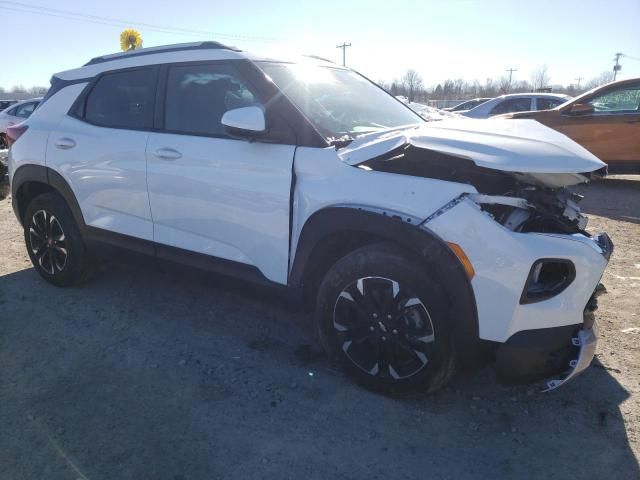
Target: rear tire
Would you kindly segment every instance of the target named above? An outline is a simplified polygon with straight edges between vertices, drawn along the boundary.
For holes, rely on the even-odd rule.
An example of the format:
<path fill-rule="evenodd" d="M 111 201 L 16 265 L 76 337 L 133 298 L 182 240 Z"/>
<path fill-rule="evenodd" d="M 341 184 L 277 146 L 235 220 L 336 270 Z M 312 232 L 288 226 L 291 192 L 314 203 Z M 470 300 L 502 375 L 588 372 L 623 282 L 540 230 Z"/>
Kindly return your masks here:
<path fill-rule="evenodd" d="M 322 344 L 331 358 L 359 383 L 372 390 L 393 393 L 415 390 L 432 392 L 445 385 L 454 374 L 456 355 L 451 328 L 450 310 L 444 289 L 433 272 L 428 271 L 420 260 L 405 253 L 391 245 L 377 244 L 363 247 L 338 260 L 331 268 L 320 285 L 317 300 L 317 327 Z"/>
<path fill-rule="evenodd" d="M 35 268 L 42 277 L 50 283 L 57 286 L 64 287 L 76 285 L 88 279 L 93 271 L 93 263 L 81 237 L 80 231 L 69 208 L 63 198 L 56 192 L 48 192 L 34 198 L 27 207 L 23 221 L 25 242 L 29 256 Z"/>

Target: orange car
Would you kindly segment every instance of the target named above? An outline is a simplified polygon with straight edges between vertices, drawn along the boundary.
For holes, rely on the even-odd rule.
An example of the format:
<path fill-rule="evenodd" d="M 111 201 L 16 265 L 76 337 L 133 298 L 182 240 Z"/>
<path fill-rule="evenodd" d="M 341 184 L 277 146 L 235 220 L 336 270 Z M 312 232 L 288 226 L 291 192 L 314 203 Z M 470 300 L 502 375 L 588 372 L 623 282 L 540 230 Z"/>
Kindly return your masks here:
<path fill-rule="evenodd" d="M 492 118 L 531 118 L 566 135 L 584 147 L 609 165 L 609 171 L 632 171 L 640 173 L 640 78 L 612 82 L 589 91 L 551 110 L 510 113 Z"/>

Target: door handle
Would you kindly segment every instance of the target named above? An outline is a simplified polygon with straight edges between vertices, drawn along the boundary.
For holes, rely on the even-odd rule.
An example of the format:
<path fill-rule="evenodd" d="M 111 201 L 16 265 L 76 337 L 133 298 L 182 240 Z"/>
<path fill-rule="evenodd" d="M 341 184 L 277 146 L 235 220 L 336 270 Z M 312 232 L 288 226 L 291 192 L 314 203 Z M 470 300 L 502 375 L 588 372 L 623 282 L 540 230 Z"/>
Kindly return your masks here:
<path fill-rule="evenodd" d="M 72 139 L 67 137 L 57 139 L 54 143 L 57 148 L 65 150 L 70 149 L 76 146 L 76 142 Z"/>
<path fill-rule="evenodd" d="M 166 160 L 176 160 L 181 158 L 182 154 L 178 151 L 174 149 L 170 148 L 160 148 L 154 152 L 154 156 L 161 159 Z"/>

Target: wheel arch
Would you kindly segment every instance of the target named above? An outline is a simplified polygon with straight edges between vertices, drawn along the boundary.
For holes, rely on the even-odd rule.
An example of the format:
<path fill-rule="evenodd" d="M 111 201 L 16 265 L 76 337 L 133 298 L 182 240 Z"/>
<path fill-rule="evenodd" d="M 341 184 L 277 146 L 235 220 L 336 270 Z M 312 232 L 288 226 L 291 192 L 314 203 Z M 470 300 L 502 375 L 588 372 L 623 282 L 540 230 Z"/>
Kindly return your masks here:
<path fill-rule="evenodd" d="M 14 173 L 11 184 L 12 198 L 12 206 L 15 214 L 21 225 L 28 205 L 31 200 L 40 194 L 54 191 L 61 195 L 69 207 L 78 226 L 82 230 L 85 225 L 82 213 L 76 198 L 71 188 L 63 176 L 54 170 L 45 166 L 39 165 L 22 165 Z"/>
<path fill-rule="evenodd" d="M 479 359 L 480 349 L 478 318 L 475 297 L 471 283 L 458 257 L 435 233 L 420 227 L 411 219 L 356 207 L 327 207 L 313 214 L 305 223 L 300 234 L 289 277 L 289 285 L 299 291 L 309 306 L 313 304 L 319 283 L 331 266 L 349 252 L 371 243 L 386 242 L 394 245 L 418 258 L 425 267 L 436 267 L 439 278 L 447 285 L 455 285 L 455 295 L 448 295 L 449 305 L 455 319 L 454 332 L 463 367 L 473 365 Z"/>

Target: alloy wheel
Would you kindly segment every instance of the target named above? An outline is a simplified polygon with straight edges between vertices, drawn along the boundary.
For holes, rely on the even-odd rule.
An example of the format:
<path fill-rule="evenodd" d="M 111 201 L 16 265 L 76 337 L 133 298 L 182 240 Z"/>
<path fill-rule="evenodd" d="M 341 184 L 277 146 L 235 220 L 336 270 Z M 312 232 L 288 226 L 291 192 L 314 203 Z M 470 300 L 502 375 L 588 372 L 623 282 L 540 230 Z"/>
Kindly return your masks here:
<path fill-rule="evenodd" d="M 33 214 L 29 228 L 29 236 L 30 248 L 33 255 L 37 260 L 39 266 L 48 274 L 53 275 L 63 271 L 66 265 L 68 256 L 67 246 L 65 234 L 60 223 L 56 217 L 45 210 L 38 210 Z"/>
<path fill-rule="evenodd" d="M 425 368 L 433 351 L 435 340 L 435 333 L 432 320 L 427 309 L 423 303 L 412 291 L 393 279 L 382 277 L 364 277 L 352 282 L 340 292 L 335 304 L 333 314 L 333 324 L 342 350 L 351 362 L 364 371 L 373 376 L 387 377 L 396 380 L 411 377 Z"/>

